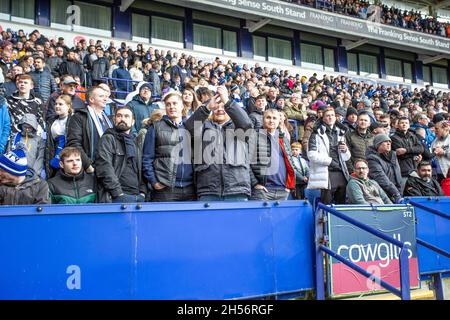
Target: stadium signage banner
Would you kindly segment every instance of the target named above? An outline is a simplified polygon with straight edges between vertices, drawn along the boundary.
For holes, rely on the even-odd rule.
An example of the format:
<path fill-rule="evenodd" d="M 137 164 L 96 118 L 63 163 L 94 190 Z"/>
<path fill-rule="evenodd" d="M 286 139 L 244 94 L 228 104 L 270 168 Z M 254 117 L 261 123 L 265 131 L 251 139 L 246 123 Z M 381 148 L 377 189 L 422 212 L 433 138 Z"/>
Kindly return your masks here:
<path fill-rule="evenodd" d="M 446 38 L 408 30 L 381 24 L 321 11 L 316 9 L 285 3 L 270 1 L 248 0 L 190 0 L 190 2 L 195 2 L 207 5 L 211 5 L 266 17 L 314 27 L 323 29 L 336 31 L 381 41 L 393 42 L 397 44 L 421 48 L 425 47 L 430 50 L 446 53 L 450 53 L 450 39 Z"/>
<path fill-rule="evenodd" d="M 400 248 L 359 228 L 341 219 L 330 214 L 328 220 L 329 240 L 331 250 L 346 258 L 379 278 L 395 287 L 400 288 L 400 269 L 399 264 Z M 415 222 L 415 216 L 413 208 L 405 206 L 386 207 L 373 210 L 367 206 L 358 208 L 347 206 L 334 208 L 348 216 L 374 228 L 379 231 L 400 241 L 410 245 L 408 251 L 410 284 L 411 288 L 418 287 L 419 283 L 418 261 L 416 251 Z M 328 274 L 330 279 L 328 289 L 331 297 L 358 295 L 362 293 L 371 293 L 385 290 L 382 286 L 365 277 L 336 259 L 332 258 L 328 260 Z"/>

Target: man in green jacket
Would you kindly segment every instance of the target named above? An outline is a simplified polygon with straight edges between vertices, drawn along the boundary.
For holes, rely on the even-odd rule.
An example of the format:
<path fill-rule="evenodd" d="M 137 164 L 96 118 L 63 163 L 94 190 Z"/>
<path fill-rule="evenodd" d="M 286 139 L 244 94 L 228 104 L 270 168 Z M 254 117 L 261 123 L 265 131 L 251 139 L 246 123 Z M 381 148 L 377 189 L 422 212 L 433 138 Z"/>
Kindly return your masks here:
<path fill-rule="evenodd" d="M 355 175 L 351 177 L 349 182 L 348 182 L 346 191 L 348 198 L 348 204 L 393 204 L 389 198 L 384 191 L 377 182 L 368 178 L 369 169 L 367 161 L 363 159 L 355 161 Z"/>
<path fill-rule="evenodd" d="M 96 199 L 95 186 L 95 175 L 85 173 L 83 169 L 80 149 L 73 147 L 65 147 L 60 154 L 60 170 L 55 177 L 48 180 L 50 195 L 52 204 L 75 204 L 94 203 Z"/>

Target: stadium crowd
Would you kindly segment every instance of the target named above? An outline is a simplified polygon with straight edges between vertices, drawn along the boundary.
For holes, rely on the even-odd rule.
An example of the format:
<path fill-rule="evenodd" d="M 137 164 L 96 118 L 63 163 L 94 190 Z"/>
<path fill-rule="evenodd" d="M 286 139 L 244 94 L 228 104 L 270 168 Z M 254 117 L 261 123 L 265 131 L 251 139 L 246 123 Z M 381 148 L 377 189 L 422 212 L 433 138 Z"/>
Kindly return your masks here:
<path fill-rule="evenodd" d="M 420 12 L 412 10 L 402 10 L 394 7 L 390 7 L 381 3 L 370 4 L 369 1 L 359 0 L 281 0 L 283 1 L 316 8 L 349 16 L 381 23 L 397 27 L 405 28 L 420 32 L 428 33 L 450 38 L 450 23 L 439 22 L 436 18 L 431 16 L 427 17 L 423 17 Z"/>
<path fill-rule="evenodd" d="M 232 61 L 201 61 L 188 54 L 138 46 L 133 50 L 125 42 L 116 48 L 113 40 L 107 45 L 95 40 L 82 40 L 70 49 L 63 39 L 49 40 L 37 30 L 26 36 L 21 29 L 17 34 L 10 31 L 2 32 L 0 59 L 1 72 L 0 124 L 0 204 L 11 204 L 170 201 L 226 201 L 303 199 L 317 196 L 325 203 L 399 203 L 403 196 L 450 194 L 450 116 L 448 112 L 449 94 L 431 88 L 411 90 L 402 86 L 391 87 L 362 81 L 356 82 L 344 76 L 309 77 L 260 66 L 240 65 Z"/>

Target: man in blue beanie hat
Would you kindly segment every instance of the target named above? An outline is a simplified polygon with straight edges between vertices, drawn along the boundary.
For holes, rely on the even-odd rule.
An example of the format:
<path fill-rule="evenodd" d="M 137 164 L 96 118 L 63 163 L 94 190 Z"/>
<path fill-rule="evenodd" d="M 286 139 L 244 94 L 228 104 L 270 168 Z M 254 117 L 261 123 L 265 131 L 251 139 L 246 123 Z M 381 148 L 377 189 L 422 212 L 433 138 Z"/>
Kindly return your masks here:
<path fill-rule="evenodd" d="M 47 182 L 40 179 L 34 171 L 27 166 L 27 159 L 25 153 L 19 145 L 16 149 L 0 156 L 0 205 L 19 205 L 42 204 L 49 204 L 50 202 Z"/>

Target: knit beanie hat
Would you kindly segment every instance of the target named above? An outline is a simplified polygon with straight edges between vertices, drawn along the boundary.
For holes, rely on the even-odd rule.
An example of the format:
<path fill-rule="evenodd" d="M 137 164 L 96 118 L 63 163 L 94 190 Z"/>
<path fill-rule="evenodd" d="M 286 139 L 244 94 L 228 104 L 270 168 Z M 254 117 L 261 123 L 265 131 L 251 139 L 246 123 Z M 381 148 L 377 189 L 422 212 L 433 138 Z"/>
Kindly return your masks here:
<path fill-rule="evenodd" d="M 357 115 L 358 113 L 356 109 L 352 107 L 350 107 L 347 109 L 346 116 L 347 117 L 352 114 L 356 114 Z"/>
<path fill-rule="evenodd" d="M 379 134 L 375 136 L 373 140 L 373 145 L 375 149 L 378 149 L 379 145 L 384 142 L 387 141 L 391 141 L 391 139 L 385 134 Z"/>
<path fill-rule="evenodd" d="M 15 176 L 25 176 L 28 168 L 26 155 L 23 149 L 17 148 L 10 152 L 4 154 L 0 156 L 0 169 L 1 169 Z"/>

